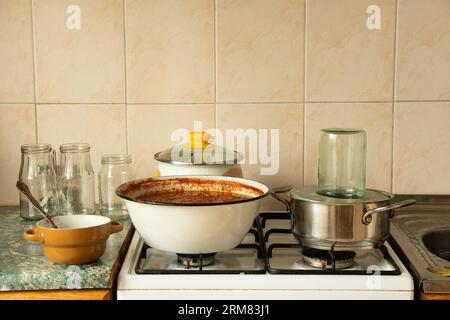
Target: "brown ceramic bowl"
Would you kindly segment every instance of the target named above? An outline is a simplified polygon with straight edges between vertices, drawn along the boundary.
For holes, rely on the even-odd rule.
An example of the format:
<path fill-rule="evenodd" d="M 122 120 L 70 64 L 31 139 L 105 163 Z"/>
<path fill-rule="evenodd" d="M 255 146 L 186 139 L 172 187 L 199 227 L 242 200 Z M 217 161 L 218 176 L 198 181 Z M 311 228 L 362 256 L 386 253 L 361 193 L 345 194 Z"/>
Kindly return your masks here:
<path fill-rule="evenodd" d="M 26 240 L 35 241 L 41 241 L 44 254 L 52 261 L 58 264 L 83 264 L 95 261 L 104 254 L 106 246 L 106 242 L 110 234 L 119 232 L 124 228 L 121 224 L 112 220 L 107 217 L 95 215 L 67 215 L 54 217 L 54 221 L 59 229 L 51 228 L 46 220 L 39 221 L 35 227 L 24 232 L 23 236 Z"/>

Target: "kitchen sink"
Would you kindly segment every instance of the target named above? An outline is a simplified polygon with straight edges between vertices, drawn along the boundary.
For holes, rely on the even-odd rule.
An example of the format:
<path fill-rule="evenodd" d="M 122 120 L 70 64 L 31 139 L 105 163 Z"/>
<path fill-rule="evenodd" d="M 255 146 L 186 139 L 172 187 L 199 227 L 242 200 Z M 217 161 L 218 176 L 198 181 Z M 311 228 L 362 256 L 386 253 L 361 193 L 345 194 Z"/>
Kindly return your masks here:
<path fill-rule="evenodd" d="M 450 295 L 450 200 L 444 204 L 434 205 L 431 203 L 421 203 L 395 212 L 395 216 L 391 221 L 391 236 L 389 241 L 401 258 L 414 278 L 416 290 L 428 294 L 439 294 Z"/>
<path fill-rule="evenodd" d="M 422 236 L 422 241 L 427 249 L 432 253 L 437 256 L 447 261 L 450 261 L 450 229 L 444 229 L 442 230 L 437 230 L 429 232 Z"/>

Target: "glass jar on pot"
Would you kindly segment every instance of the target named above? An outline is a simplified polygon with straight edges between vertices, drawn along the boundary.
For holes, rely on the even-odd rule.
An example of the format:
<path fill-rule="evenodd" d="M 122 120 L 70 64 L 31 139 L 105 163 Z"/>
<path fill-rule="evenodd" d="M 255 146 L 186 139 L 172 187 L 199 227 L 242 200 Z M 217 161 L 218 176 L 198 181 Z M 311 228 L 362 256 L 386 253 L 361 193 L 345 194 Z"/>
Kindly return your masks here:
<path fill-rule="evenodd" d="M 366 132 L 360 129 L 338 128 L 327 128 L 320 131 L 318 174 L 318 182 L 317 193 L 325 196 L 337 198 L 359 198 L 364 197 L 366 176 Z"/>

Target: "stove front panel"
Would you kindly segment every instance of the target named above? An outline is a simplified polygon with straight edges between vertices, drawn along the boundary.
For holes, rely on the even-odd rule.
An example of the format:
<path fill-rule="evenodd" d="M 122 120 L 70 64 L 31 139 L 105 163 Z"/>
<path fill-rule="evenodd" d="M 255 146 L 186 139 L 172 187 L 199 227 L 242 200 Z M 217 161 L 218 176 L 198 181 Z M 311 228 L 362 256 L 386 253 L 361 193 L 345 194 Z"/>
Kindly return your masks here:
<path fill-rule="evenodd" d="M 119 290 L 116 297 L 120 300 L 215 300 L 309 300 L 411 300 L 415 297 L 413 291 L 350 291 L 341 290 L 337 291 L 309 290 L 155 290 Z"/>
<path fill-rule="evenodd" d="M 256 274 L 236 273 L 232 274 L 208 273 L 168 273 L 136 274 L 136 268 L 142 261 L 142 253 L 145 245 L 136 231 L 118 278 L 118 286 L 117 295 L 118 299 L 229 299 L 233 300 L 248 299 L 254 300 L 259 299 L 413 299 L 414 286 L 412 278 L 390 246 L 386 242 L 386 249 L 394 264 L 398 266 L 400 274 L 396 275 L 385 275 L 375 272 L 381 269 L 389 270 L 393 264 L 381 258 L 378 251 L 367 252 L 363 260 L 359 259 L 360 267 L 364 272 L 364 266 L 373 264 L 377 267 L 368 274 L 326 274 L 317 269 L 301 264 L 301 247 L 283 249 L 277 253 L 275 248 L 274 255 L 275 259 L 265 259 L 269 263 L 278 264 L 282 267 L 292 264 L 297 268 L 315 271 L 301 274 L 266 273 Z M 265 245 L 275 242 L 297 243 L 294 237 L 289 233 L 273 233 Z M 266 221 L 264 231 L 274 228 L 285 229 L 289 224 L 289 220 L 273 220 Z M 159 253 L 166 257 L 157 259 L 155 263 L 172 263 L 176 257 Z M 241 253 L 246 257 L 245 264 L 254 265 L 256 254 L 252 259 L 245 250 Z M 219 266 L 223 267 L 227 256 L 225 252 L 218 255 Z M 244 242 L 255 243 L 255 238 L 250 233 Z M 258 268 L 262 267 L 257 263 Z"/>

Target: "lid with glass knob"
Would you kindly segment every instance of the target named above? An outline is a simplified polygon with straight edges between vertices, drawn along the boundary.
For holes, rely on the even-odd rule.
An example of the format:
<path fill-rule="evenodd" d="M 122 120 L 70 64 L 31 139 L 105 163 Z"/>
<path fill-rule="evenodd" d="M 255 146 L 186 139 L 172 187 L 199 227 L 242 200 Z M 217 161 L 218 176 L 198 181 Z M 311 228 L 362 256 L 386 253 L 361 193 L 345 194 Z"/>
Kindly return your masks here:
<path fill-rule="evenodd" d="M 337 198 L 325 196 L 317 193 L 317 186 L 313 185 L 291 189 L 290 194 L 292 199 L 323 204 L 330 205 L 347 205 L 362 204 L 378 202 L 388 201 L 392 199 L 393 195 L 387 192 L 371 189 L 367 189 L 363 196 L 358 198 Z"/>
<path fill-rule="evenodd" d="M 203 131 L 201 132 L 190 132 L 189 137 L 189 143 L 181 143 L 165 150 L 159 152 L 154 155 L 155 160 L 167 163 L 186 165 L 203 165 L 207 164 L 211 165 L 232 164 L 238 164 L 243 158 L 239 152 L 232 150 L 210 143 L 211 139 L 211 135 Z"/>

